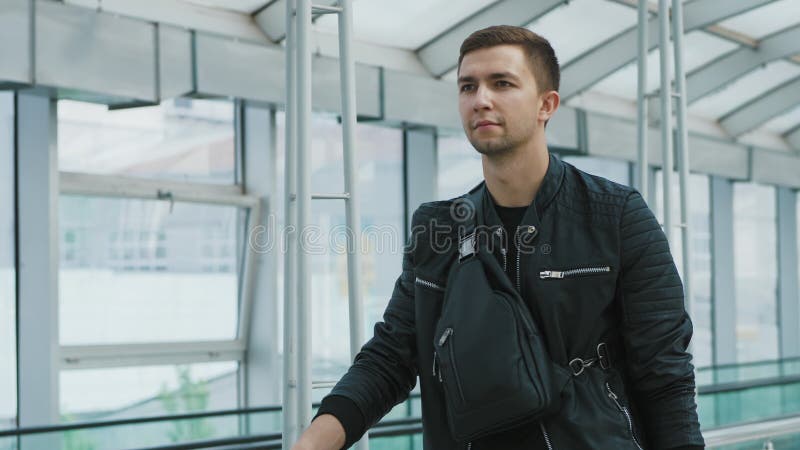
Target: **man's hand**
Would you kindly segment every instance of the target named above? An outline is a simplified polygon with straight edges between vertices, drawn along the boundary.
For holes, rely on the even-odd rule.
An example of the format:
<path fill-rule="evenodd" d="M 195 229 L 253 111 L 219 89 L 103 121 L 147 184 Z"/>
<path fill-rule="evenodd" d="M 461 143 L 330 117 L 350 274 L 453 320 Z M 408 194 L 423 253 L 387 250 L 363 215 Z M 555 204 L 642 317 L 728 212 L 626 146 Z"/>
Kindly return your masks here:
<path fill-rule="evenodd" d="M 345 431 L 342 425 L 336 417 L 330 414 L 323 414 L 316 418 L 299 438 L 292 448 L 292 450 L 339 450 L 343 447 L 346 438 Z"/>

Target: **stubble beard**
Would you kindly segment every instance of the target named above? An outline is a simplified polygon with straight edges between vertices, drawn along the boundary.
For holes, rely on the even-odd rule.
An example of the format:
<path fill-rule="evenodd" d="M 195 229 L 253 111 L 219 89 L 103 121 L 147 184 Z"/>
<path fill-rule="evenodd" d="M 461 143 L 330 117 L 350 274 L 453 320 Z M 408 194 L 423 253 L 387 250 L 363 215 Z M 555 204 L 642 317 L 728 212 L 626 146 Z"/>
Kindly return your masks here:
<path fill-rule="evenodd" d="M 500 155 L 507 154 L 515 147 L 515 142 L 509 135 L 504 135 L 484 140 L 476 138 L 471 138 L 469 139 L 472 145 L 478 153 L 491 157 Z"/>

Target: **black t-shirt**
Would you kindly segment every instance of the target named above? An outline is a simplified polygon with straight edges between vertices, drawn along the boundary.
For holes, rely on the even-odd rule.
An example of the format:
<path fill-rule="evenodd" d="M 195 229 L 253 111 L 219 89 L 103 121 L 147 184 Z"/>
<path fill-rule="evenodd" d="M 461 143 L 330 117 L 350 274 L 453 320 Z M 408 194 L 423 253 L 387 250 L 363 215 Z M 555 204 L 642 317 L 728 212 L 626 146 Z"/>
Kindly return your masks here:
<path fill-rule="evenodd" d="M 514 238 L 518 226 L 519 226 L 528 207 L 527 206 L 517 207 L 506 207 L 495 204 L 496 211 L 503 225 L 505 233 L 505 245 L 507 250 L 506 267 L 506 272 L 513 284 L 516 283 L 516 248 Z"/>

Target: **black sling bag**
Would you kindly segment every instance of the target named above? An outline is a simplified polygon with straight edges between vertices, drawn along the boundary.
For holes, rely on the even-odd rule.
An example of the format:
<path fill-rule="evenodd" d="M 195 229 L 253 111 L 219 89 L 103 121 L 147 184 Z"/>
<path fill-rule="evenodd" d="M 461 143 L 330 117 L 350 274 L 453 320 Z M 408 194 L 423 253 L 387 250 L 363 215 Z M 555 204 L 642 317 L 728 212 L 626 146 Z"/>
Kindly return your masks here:
<path fill-rule="evenodd" d="M 443 385 L 450 431 L 455 439 L 462 442 L 470 441 L 538 419 L 557 410 L 561 392 L 570 377 L 570 371 L 553 363 L 544 344 L 543 337 L 529 310 L 494 256 L 481 247 L 481 238 L 476 235 L 474 223 L 462 222 L 459 238 L 459 259 L 450 270 L 441 315 L 437 323 L 434 336 L 434 371 Z"/>

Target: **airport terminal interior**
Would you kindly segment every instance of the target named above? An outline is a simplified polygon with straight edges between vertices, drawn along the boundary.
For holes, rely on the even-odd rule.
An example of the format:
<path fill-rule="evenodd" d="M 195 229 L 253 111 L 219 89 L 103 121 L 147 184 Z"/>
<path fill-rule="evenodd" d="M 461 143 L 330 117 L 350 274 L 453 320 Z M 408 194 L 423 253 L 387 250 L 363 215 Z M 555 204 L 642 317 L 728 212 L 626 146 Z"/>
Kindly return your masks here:
<path fill-rule="evenodd" d="M 548 151 L 580 169 L 638 189 L 663 226 L 686 293 L 685 304 L 695 329 L 690 346 L 696 376 L 698 413 L 707 449 L 800 449 L 800 17 L 799 0 L 405 0 L 160 0 L 0 0 L 0 450 L 215 449 L 286 449 L 304 420 L 345 372 L 382 317 L 399 274 L 412 213 L 421 202 L 458 197 L 483 180 L 481 157 L 466 139 L 458 112 L 457 65 L 460 42 L 473 31 L 496 24 L 523 26 L 550 40 L 559 60 L 561 105 L 546 128 Z M 418 385 L 359 442 L 359 449 L 418 450 L 423 448 L 420 396 Z M 311 229 L 311 242 L 299 246 L 295 229 Z"/>

